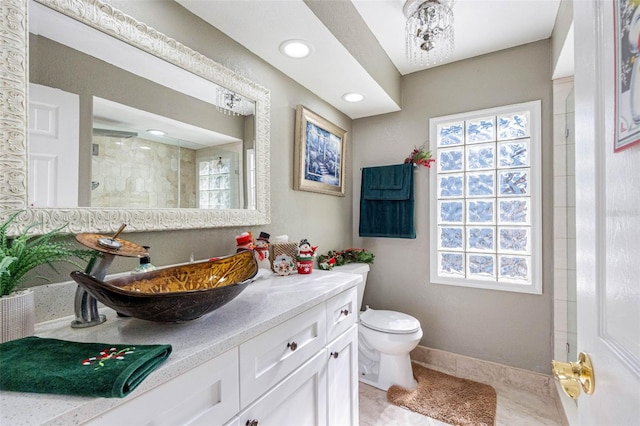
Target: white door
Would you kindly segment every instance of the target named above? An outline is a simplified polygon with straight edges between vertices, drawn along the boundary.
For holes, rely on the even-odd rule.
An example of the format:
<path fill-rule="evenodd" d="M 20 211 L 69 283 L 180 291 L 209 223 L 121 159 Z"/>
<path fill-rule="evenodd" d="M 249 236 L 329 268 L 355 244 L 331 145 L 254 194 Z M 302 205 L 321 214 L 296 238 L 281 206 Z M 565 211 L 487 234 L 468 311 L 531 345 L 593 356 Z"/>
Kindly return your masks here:
<path fill-rule="evenodd" d="M 587 353 L 591 358 L 595 379 L 595 392 L 591 395 L 582 394 L 577 400 L 580 425 L 640 425 L 640 144 L 617 153 L 613 152 L 615 113 L 613 0 L 600 1 L 574 1 L 575 57 L 576 180 L 578 344 L 578 351 Z"/>
<path fill-rule="evenodd" d="M 36 84 L 29 84 L 29 154 L 28 197 L 29 207 L 78 207 L 79 143 L 79 95 Z"/>

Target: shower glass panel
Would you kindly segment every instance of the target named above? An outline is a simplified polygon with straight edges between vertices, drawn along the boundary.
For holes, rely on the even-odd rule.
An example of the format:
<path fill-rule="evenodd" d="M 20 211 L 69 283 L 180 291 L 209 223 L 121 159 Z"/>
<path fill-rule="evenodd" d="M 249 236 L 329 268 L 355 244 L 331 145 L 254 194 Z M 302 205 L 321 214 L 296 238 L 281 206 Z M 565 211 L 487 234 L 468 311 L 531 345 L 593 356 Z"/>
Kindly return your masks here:
<path fill-rule="evenodd" d="M 575 187 L 575 123 L 574 92 L 572 89 L 565 101 L 566 111 L 566 172 L 567 176 L 566 183 L 566 191 L 567 197 L 566 204 L 567 208 L 566 212 L 567 226 L 567 290 L 567 361 L 572 362 L 578 359 L 577 348 L 576 270 L 576 230 Z"/>

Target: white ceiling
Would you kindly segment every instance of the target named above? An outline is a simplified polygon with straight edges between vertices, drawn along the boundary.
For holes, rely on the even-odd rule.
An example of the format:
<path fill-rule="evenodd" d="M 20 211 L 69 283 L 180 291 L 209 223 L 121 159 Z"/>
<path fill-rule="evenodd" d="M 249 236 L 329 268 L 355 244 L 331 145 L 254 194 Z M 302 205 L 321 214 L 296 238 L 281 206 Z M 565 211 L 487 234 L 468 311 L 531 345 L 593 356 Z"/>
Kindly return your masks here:
<path fill-rule="evenodd" d="M 213 146 L 237 142 L 241 142 L 240 139 L 175 120 L 98 97 L 93 97 L 93 129 L 105 129 L 136 133 L 140 138 L 154 141 L 168 145 L 174 145 L 195 150 Z M 147 130 L 154 129 L 163 131 L 167 135 L 155 136 Z"/>
<path fill-rule="evenodd" d="M 453 6 L 455 33 L 455 49 L 451 57 L 445 63 L 453 62 L 548 38 L 551 36 L 559 6 L 561 0 L 455 0 Z M 428 67 L 409 64 L 405 57 L 405 46 L 404 27 L 406 20 L 401 11 L 405 0 L 351 0 L 354 5 L 399 71 L 405 75 Z"/>
<path fill-rule="evenodd" d="M 255 0 L 232 1 L 218 0 L 176 0 L 181 5 L 219 29 L 254 53 L 352 118 L 357 118 L 396 111 L 402 107 L 384 90 L 384 85 L 372 76 L 371 69 L 367 70 L 314 13 L 303 0 L 279 0 L 275 1 Z M 448 63 L 544 39 L 551 36 L 561 0 L 455 0 L 453 8 L 455 27 L 455 51 L 444 63 Z M 408 64 L 405 58 L 403 0 L 351 0 L 357 12 L 399 72 L 403 75 L 427 68 Z M 303 59 L 285 58 L 279 51 L 279 44 L 288 39 L 302 39 L 312 43 L 314 51 L 310 57 Z M 361 103 L 348 103 L 340 98 L 346 92 L 359 92 L 366 96 Z M 573 55 L 566 55 L 570 63 Z"/>

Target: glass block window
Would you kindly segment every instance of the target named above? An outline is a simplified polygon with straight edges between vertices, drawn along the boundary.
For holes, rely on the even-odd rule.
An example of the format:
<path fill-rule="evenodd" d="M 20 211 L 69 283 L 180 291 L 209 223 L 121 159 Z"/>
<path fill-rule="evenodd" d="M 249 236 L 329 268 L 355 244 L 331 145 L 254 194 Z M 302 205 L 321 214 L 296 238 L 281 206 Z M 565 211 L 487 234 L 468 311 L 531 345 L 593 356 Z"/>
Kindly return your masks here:
<path fill-rule="evenodd" d="M 430 119 L 430 148 L 436 159 L 435 175 L 430 175 L 431 245 L 431 282 L 437 283 L 541 294 L 541 228 L 540 171 L 541 105 L 539 101 L 525 103 Z"/>
<path fill-rule="evenodd" d="M 198 199 L 199 203 L 199 208 L 206 209 L 227 209 L 231 208 L 231 191 L 230 184 L 231 162 L 230 158 L 221 156 L 198 162 L 199 186 L 198 184 L 199 195 Z"/>

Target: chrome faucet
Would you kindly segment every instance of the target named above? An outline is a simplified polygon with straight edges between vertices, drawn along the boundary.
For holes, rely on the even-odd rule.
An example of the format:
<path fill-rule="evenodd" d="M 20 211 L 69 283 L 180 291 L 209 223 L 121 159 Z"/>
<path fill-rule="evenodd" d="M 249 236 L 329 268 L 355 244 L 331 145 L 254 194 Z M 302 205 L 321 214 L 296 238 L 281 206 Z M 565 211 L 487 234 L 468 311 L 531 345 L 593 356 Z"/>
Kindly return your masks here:
<path fill-rule="evenodd" d="M 92 260 L 87 267 L 85 272 L 93 276 L 102 282 L 106 276 L 108 269 L 117 255 L 128 257 L 136 257 L 149 256 L 145 248 L 122 240 L 118 240 L 117 238 L 127 225 L 123 224 L 113 237 L 109 237 L 92 234 L 80 234 L 75 237 L 79 242 L 102 253 L 100 258 Z M 101 324 L 106 321 L 106 316 L 99 313 L 96 299 L 92 296 L 82 287 L 78 286 L 76 290 L 74 302 L 75 319 L 71 323 L 71 328 L 83 328 L 90 327 Z M 126 249 L 119 252 L 123 247 L 126 243 Z"/>
<path fill-rule="evenodd" d="M 74 302 L 75 318 L 71 324 L 71 328 L 86 328 L 101 324 L 106 321 L 106 316 L 98 312 L 97 300 L 92 296 L 82 287 L 78 286 L 76 290 Z M 101 258 L 96 262 L 90 263 L 86 272 L 102 281 L 105 277 L 108 269 L 116 256 L 109 253 L 103 253 Z"/>

